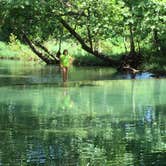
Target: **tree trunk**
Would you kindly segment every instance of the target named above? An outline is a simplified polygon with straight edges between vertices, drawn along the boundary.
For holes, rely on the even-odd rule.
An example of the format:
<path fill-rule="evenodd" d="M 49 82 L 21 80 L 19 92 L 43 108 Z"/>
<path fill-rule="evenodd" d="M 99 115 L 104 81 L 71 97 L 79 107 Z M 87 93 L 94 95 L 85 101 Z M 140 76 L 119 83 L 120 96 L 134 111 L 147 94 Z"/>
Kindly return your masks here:
<path fill-rule="evenodd" d="M 140 42 L 141 41 L 137 40 L 138 47 L 138 51 L 139 55 L 141 55 L 141 51 Z"/>
<path fill-rule="evenodd" d="M 72 36 L 74 36 L 81 45 L 84 50 L 98 58 L 104 61 L 109 65 L 115 67 L 117 67 L 120 63 L 120 61 L 114 60 L 112 58 L 101 53 L 96 50 L 94 50 L 89 46 L 88 46 L 79 34 L 62 18 L 59 18 L 59 20 L 64 27 L 69 31 Z"/>
<path fill-rule="evenodd" d="M 123 41 L 125 50 L 125 54 L 127 54 L 128 50 L 127 51 L 126 39 L 127 38 L 123 37 Z"/>
<path fill-rule="evenodd" d="M 59 57 L 58 59 L 55 55 L 51 54 L 47 48 L 39 43 L 40 42 L 35 42 L 34 44 L 39 47 L 43 50 L 49 55 L 51 56 L 49 57 L 53 58 L 51 59 L 57 61 L 58 63 L 59 59 Z"/>
<path fill-rule="evenodd" d="M 38 50 L 37 50 L 35 46 L 23 31 L 23 38 L 25 41 L 29 46 L 34 53 L 43 61 L 47 64 L 55 64 L 56 62 L 56 60 L 54 59 L 49 58 L 49 57 L 42 53 Z"/>
<path fill-rule="evenodd" d="M 162 47 L 161 46 L 161 42 L 158 35 L 158 31 L 155 29 L 153 32 L 154 40 L 154 44 L 157 52 L 161 54 L 159 55 L 164 55 L 164 52 Z"/>
<path fill-rule="evenodd" d="M 90 28 L 90 11 L 88 7 L 88 11 L 87 22 L 87 29 L 88 39 L 90 46 L 90 47 L 93 51 L 93 45 L 91 33 Z"/>
<path fill-rule="evenodd" d="M 132 25 L 129 26 L 130 32 L 130 56 L 134 58 L 136 53 L 135 48 L 134 38 Z"/>

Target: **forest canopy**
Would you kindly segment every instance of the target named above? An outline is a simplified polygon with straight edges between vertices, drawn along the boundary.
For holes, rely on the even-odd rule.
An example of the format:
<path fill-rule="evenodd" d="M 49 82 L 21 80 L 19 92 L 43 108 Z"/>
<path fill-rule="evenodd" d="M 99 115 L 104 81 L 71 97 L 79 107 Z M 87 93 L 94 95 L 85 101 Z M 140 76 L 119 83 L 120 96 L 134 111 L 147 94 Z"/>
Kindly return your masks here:
<path fill-rule="evenodd" d="M 163 56 L 166 49 L 165 45 L 166 43 L 166 1 L 164 0 L 86 0 L 14 0 L 1 0 L 0 7 L 1 12 L 0 15 L 0 40 L 8 41 L 11 33 L 15 34 L 22 42 L 25 42 L 25 34 L 28 40 L 40 43 L 47 40 L 51 37 L 57 40 L 66 40 L 71 39 L 80 44 L 85 51 L 107 62 L 113 66 L 119 64 L 117 60 L 113 60 L 110 55 L 106 54 L 101 48 L 100 41 L 120 42 L 124 44 L 125 54 L 130 55 L 133 59 L 148 49 L 151 50 L 151 54 L 156 54 Z"/>

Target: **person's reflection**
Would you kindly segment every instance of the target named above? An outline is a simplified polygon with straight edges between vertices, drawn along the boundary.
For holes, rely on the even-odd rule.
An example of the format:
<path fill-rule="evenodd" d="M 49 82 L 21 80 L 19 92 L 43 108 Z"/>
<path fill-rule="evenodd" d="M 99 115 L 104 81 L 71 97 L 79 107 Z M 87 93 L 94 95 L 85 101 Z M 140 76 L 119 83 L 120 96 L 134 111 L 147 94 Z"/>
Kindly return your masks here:
<path fill-rule="evenodd" d="M 63 93 L 61 103 L 61 110 L 65 111 L 70 110 L 73 108 L 73 102 L 70 95 L 69 96 L 67 87 L 64 87 L 63 89 Z"/>

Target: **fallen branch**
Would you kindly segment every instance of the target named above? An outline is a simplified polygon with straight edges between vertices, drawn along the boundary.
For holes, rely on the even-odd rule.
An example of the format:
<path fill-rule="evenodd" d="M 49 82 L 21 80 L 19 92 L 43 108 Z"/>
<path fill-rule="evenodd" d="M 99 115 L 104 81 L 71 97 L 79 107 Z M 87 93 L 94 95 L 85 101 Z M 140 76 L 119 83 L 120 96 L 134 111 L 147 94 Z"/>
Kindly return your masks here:
<path fill-rule="evenodd" d="M 135 69 L 131 67 L 129 65 L 125 66 L 122 68 L 128 71 L 133 74 L 139 73 L 141 71 L 136 69 Z"/>

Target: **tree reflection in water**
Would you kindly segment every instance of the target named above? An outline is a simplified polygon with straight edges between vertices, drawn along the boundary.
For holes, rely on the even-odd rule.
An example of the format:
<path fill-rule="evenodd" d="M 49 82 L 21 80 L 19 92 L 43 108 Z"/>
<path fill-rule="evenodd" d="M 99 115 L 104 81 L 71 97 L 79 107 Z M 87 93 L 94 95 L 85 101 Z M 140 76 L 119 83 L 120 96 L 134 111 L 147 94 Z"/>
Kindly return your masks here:
<path fill-rule="evenodd" d="M 1 165 L 44 165 L 48 166 L 59 165 L 110 165 L 117 165 L 121 166 L 134 165 L 164 165 L 166 152 L 165 145 L 165 135 L 166 127 L 165 114 L 166 104 L 164 98 L 165 94 L 165 80 L 160 80 L 160 89 L 156 88 L 157 85 L 155 80 L 137 81 L 113 81 L 104 83 L 94 86 L 87 86 L 63 87 L 47 86 L 1 87 L 0 102 L 0 161 Z M 151 91 L 148 90 L 150 87 Z"/>

